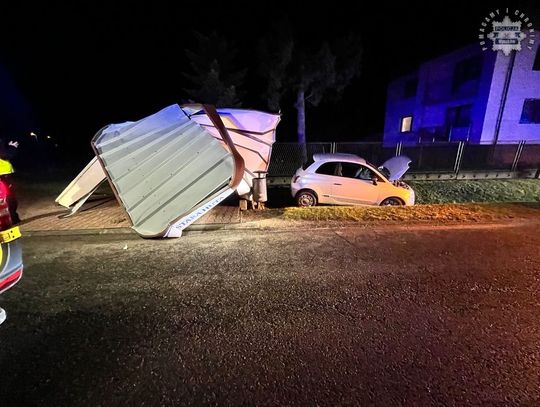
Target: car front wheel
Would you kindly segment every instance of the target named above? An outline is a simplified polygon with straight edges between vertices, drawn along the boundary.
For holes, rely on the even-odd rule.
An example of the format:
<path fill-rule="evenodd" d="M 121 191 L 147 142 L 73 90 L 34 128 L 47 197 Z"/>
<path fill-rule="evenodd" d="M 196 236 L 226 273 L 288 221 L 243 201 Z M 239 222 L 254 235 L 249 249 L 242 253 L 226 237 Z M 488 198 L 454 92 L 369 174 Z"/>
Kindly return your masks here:
<path fill-rule="evenodd" d="M 387 198 L 381 202 L 380 206 L 400 206 L 404 204 L 397 198 Z"/>
<path fill-rule="evenodd" d="M 309 191 L 302 191 L 297 194 L 296 198 L 296 202 L 299 207 L 307 207 L 316 206 L 317 204 L 317 199 L 314 193 Z"/>

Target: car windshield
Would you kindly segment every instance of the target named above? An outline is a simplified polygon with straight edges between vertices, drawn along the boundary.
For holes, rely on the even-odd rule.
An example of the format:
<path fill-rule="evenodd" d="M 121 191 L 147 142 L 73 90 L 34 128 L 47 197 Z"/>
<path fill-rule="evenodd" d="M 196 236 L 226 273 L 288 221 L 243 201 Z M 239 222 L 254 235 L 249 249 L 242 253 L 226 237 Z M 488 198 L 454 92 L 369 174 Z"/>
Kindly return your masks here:
<path fill-rule="evenodd" d="M 378 167 L 378 169 L 385 178 L 390 178 L 390 172 L 386 167 L 382 166 Z"/>
<path fill-rule="evenodd" d="M 373 168 L 377 169 L 384 177 L 388 179 L 390 176 L 390 171 L 385 167 L 381 166 L 377 166 L 374 164 L 366 160 L 366 164 Z"/>

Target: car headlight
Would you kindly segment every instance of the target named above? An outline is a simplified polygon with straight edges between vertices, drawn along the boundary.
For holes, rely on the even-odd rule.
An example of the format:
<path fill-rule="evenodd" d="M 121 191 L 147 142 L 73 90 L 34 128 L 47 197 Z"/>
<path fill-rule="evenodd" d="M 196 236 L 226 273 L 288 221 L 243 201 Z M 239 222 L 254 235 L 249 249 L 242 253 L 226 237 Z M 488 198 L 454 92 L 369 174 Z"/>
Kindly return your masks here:
<path fill-rule="evenodd" d="M 412 188 L 409 185 L 402 181 L 398 180 L 393 182 L 396 187 L 399 187 L 409 190 Z"/>

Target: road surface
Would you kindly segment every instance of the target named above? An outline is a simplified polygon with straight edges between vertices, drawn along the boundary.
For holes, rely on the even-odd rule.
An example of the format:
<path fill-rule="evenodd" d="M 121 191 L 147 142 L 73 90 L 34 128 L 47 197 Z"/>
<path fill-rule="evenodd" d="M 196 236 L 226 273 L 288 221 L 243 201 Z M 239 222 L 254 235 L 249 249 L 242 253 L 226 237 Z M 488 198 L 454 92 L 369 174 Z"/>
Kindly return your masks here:
<path fill-rule="evenodd" d="M 8 319 L 0 329 L 0 405 L 19 405 L 286 405 L 538 405 L 540 398 L 540 240 L 537 224 L 498 227 L 446 228 L 358 228 L 306 230 L 206 232 L 168 241 L 147 241 L 128 236 L 36 237 L 24 239 L 26 272 L 20 285 L 0 297 L 0 305 L 8 311 Z"/>

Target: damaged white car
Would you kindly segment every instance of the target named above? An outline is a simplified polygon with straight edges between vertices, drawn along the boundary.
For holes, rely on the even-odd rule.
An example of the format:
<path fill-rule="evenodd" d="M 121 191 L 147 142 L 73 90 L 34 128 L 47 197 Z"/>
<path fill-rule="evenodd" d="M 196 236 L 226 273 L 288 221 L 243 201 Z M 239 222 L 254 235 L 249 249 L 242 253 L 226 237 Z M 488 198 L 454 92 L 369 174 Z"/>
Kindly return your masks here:
<path fill-rule="evenodd" d="M 351 154 L 314 154 L 314 162 L 305 169 L 299 168 L 293 177 L 291 183 L 291 194 L 295 199 L 298 206 L 306 207 L 321 204 L 348 205 L 413 205 L 415 201 L 415 194 L 413 189 L 408 185 L 400 180 L 409 168 L 411 160 L 405 156 L 392 157 L 377 168 L 362 158 Z"/>

